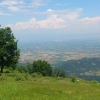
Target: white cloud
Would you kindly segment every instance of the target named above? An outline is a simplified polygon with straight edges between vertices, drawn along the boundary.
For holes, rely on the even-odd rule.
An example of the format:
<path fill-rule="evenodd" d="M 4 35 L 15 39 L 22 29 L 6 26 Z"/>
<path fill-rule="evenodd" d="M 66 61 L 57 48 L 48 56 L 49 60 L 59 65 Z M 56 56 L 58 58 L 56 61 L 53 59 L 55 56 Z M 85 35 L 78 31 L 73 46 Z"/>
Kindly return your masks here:
<path fill-rule="evenodd" d="M 34 0 L 30 3 L 29 7 L 36 7 L 45 6 L 46 4 L 47 3 L 43 1 L 45 0 Z"/>
<path fill-rule="evenodd" d="M 42 14 L 47 16 L 47 18 L 43 20 L 38 21 L 38 20 L 35 19 L 37 18 L 33 18 L 26 22 L 18 22 L 14 25 L 9 24 L 11 25 L 7 25 L 13 28 L 13 29 L 20 30 L 24 30 L 28 29 L 32 30 L 47 29 L 65 29 L 61 31 L 65 31 L 64 30 L 67 32 L 71 33 L 75 32 L 79 33 L 84 32 L 82 33 L 87 32 L 99 32 L 100 30 L 100 16 L 92 18 L 87 17 L 85 18 L 80 18 L 80 15 L 82 11 L 82 8 L 79 8 L 73 11 L 69 10 L 56 10 L 48 9 L 47 11 L 43 12 L 35 12 L 35 14 Z"/>
<path fill-rule="evenodd" d="M 37 22 L 35 18 L 30 19 L 28 22 L 21 22 L 15 23 L 17 24 L 13 27 L 16 29 L 23 29 L 21 30 L 26 29 L 36 29 L 37 25 Z"/>
<path fill-rule="evenodd" d="M 19 11 L 19 8 L 14 6 L 11 6 L 7 8 L 10 10 L 13 11 Z"/>
<path fill-rule="evenodd" d="M 46 10 L 49 12 L 54 11 L 51 9 Z"/>
<path fill-rule="evenodd" d="M 86 29 L 99 29 L 100 25 L 100 15 L 99 17 L 89 18 L 90 17 L 83 18 L 81 19 L 81 23 L 83 23 L 83 24 Z"/>
<path fill-rule="evenodd" d="M 25 4 L 24 3 L 23 0 L 2 0 L 4 1 L 0 2 L 0 8 L 3 8 L 1 7 L 5 8 L 4 7 L 6 8 L 10 10 L 11 11 L 20 11 L 21 5 Z"/>
<path fill-rule="evenodd" d="M 74 11 L 66 10 L 61 13 L 62 12 L 58 12 L 62 15 L 60 15 L 63 19 L 68 20 L 74 20 L 78 19 L 78 16 L 79 18 L 81 11 L 82 13 L 82 8 L 79 8 Z"/>
<path fill-rule="evenodd" d="M 89 24 L 93 24 L 92 23 L 96 25 L 97 24 L 100 22 L 100 17 L 96 17 L 92 18 L 87 17 L 85 18 L 84 18 L 81 20 Z"/>
<path fill-rule="evenodd" d="M 49 29 L 52 28 L 50 29 L 54 28 L 52 29 L 64 28 L 65 26 L 65 21 L 63 19 L 59 18 L 57 18 L 57 15 L 52 15 L 51 17 L 45 20 L 41 21 L 38 22 L 38 23 L 40 27 L 41 28 L 45 28 Z"/>
<path fill-rule="evenodd" d="M 56 10 L 48 9 L 47 11 L 43 12 L 34 12 L 34 14 L 43 15 L 49 16 L 56 15 L 57 15 L 61 18 L 65 20 L 67 19 L 72 20 L 77 19 L 80 15 L 81 11 L 82 13 L 82 8 L 79 8 L 77 9 L 73 11 L 72 11 L 68 9 L 62 10 Z"/>
<path fill-rule="evenodd" d="M 22 1 L 24 0 L 2 0 L 2 2 L 0 2 L 0 5 L 3 6 L 11 6 L 21 4 L 25 3 Z"/>
<path fill-rule="evenodd" d="M 33 30 L 38 29 L 45 29 L 43 28 L 48 29 L 53 29 L 64 28 L 65 26 L 65 21 L 62 19 L 57 17 L 57 15 L 52 15 L 52 16 L 48 18 L 45 20 L 38 21 L 34 18 L 30 19 L 28 22 L 19 22 L 14 25 L 10 24 L 9 24 L 6 26 L 12 27 L 12 28 L 21 30 L 26 29 L 35 29 Z"/>
<path fill-rule="evenodd" d="M 65 16 L 67 20 L 68 19 L 73 20 L 78 19 L 76 18 L 80 15 L 76 14 L 78 13 L 72 12 L 70 13 Z"/>
<path fill-rule="evenodd" d="M 23 12 L 27 11 L 25 12 L 29 11 L 33 11 L 34 8 L 37 8 L 42 6 L 46 6 L 50 0 L 28 0 L 30 1 L 22 0 L 1 0 L 0 3 L 0 8 L 4 8 L 14 12 L 16 11 L 19 12 Z"/>

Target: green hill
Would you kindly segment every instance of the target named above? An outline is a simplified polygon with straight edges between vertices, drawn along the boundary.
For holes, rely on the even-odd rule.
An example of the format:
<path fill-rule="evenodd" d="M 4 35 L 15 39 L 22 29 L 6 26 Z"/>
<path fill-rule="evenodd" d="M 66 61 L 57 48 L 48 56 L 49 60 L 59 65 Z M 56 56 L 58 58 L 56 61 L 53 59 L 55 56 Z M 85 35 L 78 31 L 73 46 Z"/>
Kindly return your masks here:
<path fill-rule="evenodd" d="M 75 82 L 70 81 L 72 80 L 71 78 L 49 77 L 42 77 L 35 75 L 37 74 L 30 75 L 26 73 L 21 73 L 15 72 L 13 73 L 3 73 L 0 77 L 0 100 L 100 100 L 100 83 L 99 83 L 96 81 L 87 81 L 77 78 L 76 78 Z"/>
<path fill-rule="evenodd" d="M 84 58 L 75 60 L 71 60 L 65 61 L 60 62 L 56 65 L 58 69 L 60 69 L 66 71 L 67 76 L 69 76 L 74 75 L 87 80 L 96 80 L 100 82 L 100 58 L 96 57 L 94 58 Z"/>

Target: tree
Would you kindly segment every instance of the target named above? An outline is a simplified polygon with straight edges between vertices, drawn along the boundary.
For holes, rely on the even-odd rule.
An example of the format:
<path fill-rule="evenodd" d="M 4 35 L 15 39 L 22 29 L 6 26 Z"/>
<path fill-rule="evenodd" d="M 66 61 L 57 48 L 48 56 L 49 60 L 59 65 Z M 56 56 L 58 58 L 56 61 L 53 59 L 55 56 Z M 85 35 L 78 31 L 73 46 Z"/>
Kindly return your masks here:
<path fill-rule="evenodd" d="M 33 66 L 32 68 L 33 65 L 31 63 L 27 62 L 27 67 L 29 74 L 33 73 Z"/>
<path fill-rule="evenodd" d="M 31 64 L 29 62 L 27 66 L 28 66 L 28 69 L 30 73 L 34 73 L 34 72 L 42 74 L 44 76 L 51 76 L 52 74 L 52 68 L 50 64 L 46 61 L 44 60 L 45 61 L 39 60 L 35 61 Z"/>
<path fill-rule="evenodd" d="M 17 47 L 17 42 L 19 41 L 15 40 L 14 34 L 13 36 L 12 30 L 8 27 L 5 28 L 0 28 L 0 61 L 1 73 L 3 73 L 4 66 L 5 67 L 13 67 L 11 68 L 15 69 L 15 67 L 18 61 L 20 55 L 20 51 Z"/>

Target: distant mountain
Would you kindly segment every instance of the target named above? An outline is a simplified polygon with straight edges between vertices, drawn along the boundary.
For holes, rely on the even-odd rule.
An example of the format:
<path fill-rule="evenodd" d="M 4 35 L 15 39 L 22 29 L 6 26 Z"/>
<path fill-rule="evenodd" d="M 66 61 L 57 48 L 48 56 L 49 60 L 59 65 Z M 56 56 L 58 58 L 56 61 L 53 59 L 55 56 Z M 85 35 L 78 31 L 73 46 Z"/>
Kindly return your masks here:
<path fill-rule="evenodd" d="M 66 72 L 67 76 L 69 76 L 74 75 L 87 80 L 95 80 L 100 81 L 100 58 L 96 57 L 94 58 L 84 58 L 76 60 L 72 60 L 64 61 L 57 63 L 57 65 L 56 65 L 58 69 L 64 70 Z"/>

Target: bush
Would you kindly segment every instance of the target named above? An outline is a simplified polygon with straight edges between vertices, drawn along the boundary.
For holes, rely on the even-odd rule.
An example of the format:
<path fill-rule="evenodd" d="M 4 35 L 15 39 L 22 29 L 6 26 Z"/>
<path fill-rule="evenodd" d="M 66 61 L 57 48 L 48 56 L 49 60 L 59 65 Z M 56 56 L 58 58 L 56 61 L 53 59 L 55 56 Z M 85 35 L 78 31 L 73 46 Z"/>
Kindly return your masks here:
<path fill-rule="evenodd" d="M 61 70 L 57 69 L 55 69 L 53 75 L 54 76 L 58 77 L 62 77 L 65 78 L 66 76 L 65 72 Z"/>
<path fill-rule="evenodd" d="M 5 73 L 11 73 L 11 70 L 10 69 L 6 69 Z"/>
<path fill-rule="evenodd" d="M 0 77 L 0 80 L 7 80 L 6 76 L 2 74 Z"/>
<path fill-rule="evenodd" d="M 5 67 L 4 72 L 6 73 L 10 73 L 14 71 L 12 68 L 13 67 L 6 68 L 8 67 Z"/>
<path fill-rule="evenodd" d="M 71 82 L 75 82 L 76 80 L 76 76 L 71 76 Z"/>
<path fill-rule="evenodd" d="M 27 73 L 29 71 L 25 68 L 27 67 L 22 66 L 18 66 L 17 70 L 21 73 Z"/>
<path fill-rule="evenodd" d="M 17 73 L 15 77 L 16 82 L 17 81 L 22 81 L 30 79 L 29 78 L 27 73 Z"/>
<path fill-rule="evenodd" d="M 43 76 L 39 73 L 35 73 L 37 72 L 31 74 L 31 76 L 35 78 L 36 77 L 41 77 Z"/>
<path fill-rule="evenodd" d="M 96 84 L 100 83 L 96 80 L 92 80 L 91 82 L 95 84 Z"/>
<path fill-rule="evenodd" d="M 17 78 L 14 80 L 18 81 L 23 79 L 20 77 L 15 77 Z"/>

